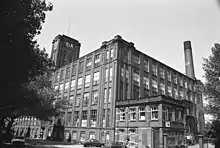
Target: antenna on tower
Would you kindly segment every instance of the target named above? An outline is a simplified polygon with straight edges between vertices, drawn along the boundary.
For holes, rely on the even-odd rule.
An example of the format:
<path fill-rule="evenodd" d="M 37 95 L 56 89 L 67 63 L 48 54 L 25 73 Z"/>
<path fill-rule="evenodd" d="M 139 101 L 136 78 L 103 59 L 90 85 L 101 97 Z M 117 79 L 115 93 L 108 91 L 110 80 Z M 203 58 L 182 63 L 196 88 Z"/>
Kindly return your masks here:
<path fill-rule="evenodd" d="M 67 35 L 69 36 L 70 29 L 71 25 L 71 20 L 70 18 L 69 22 Z"/>

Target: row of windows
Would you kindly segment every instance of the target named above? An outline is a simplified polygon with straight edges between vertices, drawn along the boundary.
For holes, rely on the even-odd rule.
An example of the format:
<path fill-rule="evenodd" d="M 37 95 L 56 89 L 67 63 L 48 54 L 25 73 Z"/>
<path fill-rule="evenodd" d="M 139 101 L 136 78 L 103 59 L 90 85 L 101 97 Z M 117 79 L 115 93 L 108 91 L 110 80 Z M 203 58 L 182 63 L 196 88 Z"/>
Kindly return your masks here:
<path fill-rule="evenodd" d="M 127 115 L 127 119 L 131 121 L 137 121 L 135 120 L 145 121 L 147 116 L 146 115 L 147 112 L 150 116 L 149 120 L 158 120 L 158 115 L 159 113 L 158 106 L 154 105 L 155 106 L 150 106 L 150 109 L 148 110 L 147 111 L 145 107 L 129 107 L 127 112 L 125 108 L 119 108 L 117 111 L 116 116 L 117 116 L 116 120 L 121 121 L 125 121 L 126 119 L 126 113 Z M 183 121 L 183 110 L 175 108 L 168 107 L 164 107 L 163 110 L 163 120 L 168 121 Z"/>
<path fill-rule="evenodd" d="M 32 126 L 30 125 L 36 126 L 41 125 L 41 124 L 40 120 L 37 119 L 33 117 L 23 117 L 15 119 L 16 126 L 17 125 L 25 125 Z M 48 125 L 52 125 L 52 121 L 47 121 L 46 124 Z"/>
<path fill-rule="evenodd" d="M 186 87 L 179 87 L 179 89 L 177 89 L 177 85 L 173 85 L 173 87 L 171 87 L 171 83 L 169 83 L 166 86 L 164 80 L 160 80 L 162 81 L 158 84 L 158 82 L 156 78 L 149 79 L 148 76 L 149 75 L 143 75 L 142 84 L 143 82 L 144 92 L 144 96 L 149 96 L 149 89 L 150 81 L 151 81 L 152 86 L 151 84 L 152 95 L 158 95 L 158 93 L 159 91 L 159 94 L 166 95 L 173 97 L 176 99 L 184 99 L 185 96 L 187 100 L 192 100 L 193 96 L 193 91 L 195 92 L 195 88 L 194 90 L 192 90 L 192 84 L 189 83 L 189 86 L 191 87 L 187 87 L 187 81 L 185 81 Z M 136 68 L 132 73 L 133 85 L 133 98 L 137 98 L 140 97 L 140 84 L 141 86 L 140 75 Z M 123 83 L 128 84 L 128 68 L 125 70 L 122 66 L 121 71 L 121 86 L 123 86 Z M 165 87 L 167 90 L 167 94 L 165 94 Z M 125 86 L 127 87 L 129 86 Z M 125 88 L 127 89 L 129 88 Z M 122 96 L 121 98 L 123 98 Z M 124 81 L 125 80 L 127 81 Z"/>
<path fill-rule="evenodd" d="M 86 60 L 86 64 L 84 61 L 79 61 L 78 69 L 78 73 L 82 73 L 84 69 L 84 62 L 85 64 L 86 70 L 90 70 L 92 67 L 92 57 L 88 57 Z M 94 64 L 95 68 L 97 65 L 98 67 L 101 61 L 101 53 L 99 53 L 95 55 Z M 60 73 L 58 72 L 56 72 L 55 81 L 58 81 L 59 80 L 59 76 L 62 81 L 64 78 L 64 74 L 65 70 L 62 69 Z M 114 48 L 113 48 L 111 49 L 109 50 L 111 51 L 107 50 L 106 51 L 106 59 L 113 58 L 114 56 Z M 69 78 L 70 76 L 70 68 L 69 66 L 66 70 L 66 78 Z M 73 65 L 72 70 L 72 75 L 76 75 L 76 65 Z"/>
<path fill-rule="evenodd" d="M 185 82 L 184 79 L 184 78 L 179 77 L 179 85 L 182 87 L 187 88 L 191 90 L 192 90 L 192 88 L 195 92 L 195 85 L 193 89 L 193 87 L 193 84 L 189 82 L 188 83 L 186 79 Z M 133 69 L 132 77 L 134 82 L 136 82 L 139 87 L 140 85 L 140 74 L 139 70 L 135 69 L 134 71 Z M 129 74 L 128 76 L 129 72 L 127 67 L 126 70 L 122 66 L 121 71 L 121 76 L 122 80 L 124 77 L 124 72 L 126 75 L 126 80 L 128 80 Z M 144 74 L 143 78 L 144 84 L 149 85 L 149 81 L 148 74 Z M 160 78 L 161 78 L 165 79 L 164 70 L 163 68 L 160 68 Z M 167 71 L 167 78 L 168 82 L 171 82 L 171 75 L 170 71 Z M 178 85 L 177 84 L 177 75 L 173 74 L 173 80 L 174 84 Z M 156 69 L 157 68 L 153 68 L 154 66 L 152 65 L 152 71 L 155 71 Z M 183 80 L 184 82 L 184 86 L 183 84 Z M 154 72 L 153 73 L 154 75 Z"/>
<path fill-rule="evenodd" d="M 62 93 L 64 89 L 64 92 L 68 92 L 70 86 L 70 91 L 74 91 L 76 86 L 77 89 L 81 89 L 83 84 L 83 82 L 84 80 L 84 87 L 87 88 L 85 87 L 90 87 L 91 83 L 91 74 L 89 74 L 85 76 L 83 80 L 83 77 L 79 77 L 77 80 L 77 87 L 76 84 L 76 80 L 74 79 L 71 80 L 71 84 L 69 81 L 65 82 L 65 86 L 62 82 L 58 88 L 58 85 L 55 85 L 54 88 L 56 90 L 60 89 L 59 90 L 59 92 Z M 106 82 L 110 81 L 111 83 L 113 76 L 112 67 L 108 68 L 110 69 L 106 68 L 105 73 L 105 82 Z M 94 72 L 93 76 L 93 80 L 92 84 L 94 85 L 98 85 L 100 81 L 100 72 L 98 71 L 96 72 Z"/>
<path fill-rule="evenodd" d="M 79 111 L 74 111 L 74 113 L 72 117 L 72 112 L 68 112 L 67 114 L 66 121 L 66 125 L 70 127 L 70 126 L 79 127 L 97 127 L 97 110 L 91 110 L 90 113 L 90 118 L 88 119 L 89 115 L 88 117 L 88 112 L 87 110 L 83 110 L 81 114 L 81 123 L 80 120 L 80 116 Z M 102 127 L 109 127 L 110 117 L 110 109 L 107 109 L 107 118 L 105 118 L 105 109 L 103 109 L 102 116 L 103 124 L 102 122 Z M 71 123 L 71 119 L 73 118 L 73 123 Z"/>
<path fill-rule="evenodd" d="M 151 96 L 154 96 L 159 94 L 166 95 L 172 97 L 174 97 L 176 99 L 185 99 L 193 101 L 193 99 L 194 97 L 197 102 L 198 100 L 196 99 L 199 99 L 196 93 L 191 91 L 188 89 L 181 88 L 177 89 L 177 87 L 172 87 L 169 85 L 165 85 L 164 83 L 160 83 L 159 86 L 156 80 L 151 80 L 152 84 L 151 91 L 152 89 L 152 93 Z M 145 79 L 144 77 L 143 85 L 144 89 L 144 93 L 143 96 L 150 96 L 149 79 Z M 136 99 L 140 97 L 141 97 L 140 90 L 140 86 L 136 85 L 136 83 L 135 82 L 132 89 L 133 93 L 133 97 L 132 98 Z M 130 92 L 128 91 L 128 87 L 129 87 L 128 83 L 125 83 L 124 87 L 126 88 L 125 97 L 125 99 L 129 96 Z M 121 95 L 120 99 L 123 99 L 123 91 L 121 91 L 120 94 Z M 121 80 L 121 85 L 122 87 L 124 83 Z M 167 95 L 165 92 L 165 88 L 167 88 Z"/>
<path fill-rule="evenodd" d="M 85 92 L 83 95 L 83 96 L 80 95 L 82 94 L 77 94 L 75 98 L 75 105 L 76 107 L 80 107 L 80 103 L 81 101 L 82 100 L 82 105 L 84 106 L 88 106 L 90 98 L 90 94 L 89 92 Z M 111 103 L 112 97 L 112 88 L 105 88 L 104 91 L 104 95 L 103 100 L 104 98 L 103 102 L 106 103 Z M 91 98 L 91 105 L 97 105 L 99 97 L 99 93 L 98 90 L 94 90 L 96 91 L 92 91 Z M 72 105 L 72 104 L 74 101 L 74 97 L 73 95 L 69 97 L 69 101 L 71 107 Z M 67 100 L 67 97 L 64 97 L 64 100 Z M 81 98 L 82 96 L 83 98 L 81 99 Z"/>

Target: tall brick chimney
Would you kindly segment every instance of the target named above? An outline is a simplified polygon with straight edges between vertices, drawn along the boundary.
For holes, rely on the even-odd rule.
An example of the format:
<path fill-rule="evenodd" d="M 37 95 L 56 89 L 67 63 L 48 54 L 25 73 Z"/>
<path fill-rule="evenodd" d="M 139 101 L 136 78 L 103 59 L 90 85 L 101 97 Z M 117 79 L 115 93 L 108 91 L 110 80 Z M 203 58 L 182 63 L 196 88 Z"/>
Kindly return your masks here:
<path fill-rule="evenodd" d="M 191 43 L 190 41 L 186 41 L 184 42 L 184 46 L 185 62 L 185 71 L 187 76 L 191 78 L 195 79 L 194 65 L 193 61 L 192 50 Z"/>

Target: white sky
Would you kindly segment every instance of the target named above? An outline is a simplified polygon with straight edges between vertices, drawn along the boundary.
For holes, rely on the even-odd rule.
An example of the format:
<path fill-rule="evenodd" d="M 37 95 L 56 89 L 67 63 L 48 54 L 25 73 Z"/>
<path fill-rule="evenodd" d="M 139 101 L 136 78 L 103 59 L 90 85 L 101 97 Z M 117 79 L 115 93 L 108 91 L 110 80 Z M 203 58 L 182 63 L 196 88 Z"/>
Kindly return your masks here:
<path fill-rule="evenodd" d="M 214 43 L 219 42 L 220 36 L 220 7 L 217 2 L 217 0 L 107 0 L 49 0 L 53 3 L 54 7 L 53 11 L 48 13 L 46 17 L 46 21 L 43 25 L 42 33 L 37 38 L 41 47 L 46 47 L 48 53 L 50 53 L 53 38 L 59 34 L 66 34 L 78 40 L 82 44 L 81 49 L 80 56 L 84 55 L 100 47 L 103 41 L 112 39 L 116 35 L 121 35 L 126 40 L 134 43 L 137 49 L 154 58 L 185 74 L 183 41 L 191 39 L 193 51 L 195 72 L 198 79 L 202 79 L 203 72 L 202 67 L 203 62 L 202 57 L 207 57 L 211 53 L 210 49 Z M 71 22 L 69 33 L 68 30 L 69 22 Z"/>

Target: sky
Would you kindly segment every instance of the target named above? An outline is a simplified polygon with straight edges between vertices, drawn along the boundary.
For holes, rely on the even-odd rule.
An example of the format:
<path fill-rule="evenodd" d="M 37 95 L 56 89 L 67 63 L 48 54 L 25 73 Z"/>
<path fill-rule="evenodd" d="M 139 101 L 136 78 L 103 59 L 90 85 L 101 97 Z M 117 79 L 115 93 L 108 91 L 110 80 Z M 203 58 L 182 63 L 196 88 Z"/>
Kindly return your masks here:
<path fill-rule="evenodd" d="M 133 42 L 136 49 L 166 64 L 183 73 L 185 73 L 185 68 L 183 42 L 189 40 L 190 40 L 192 44 L 195 72 L 197 79 L 203 79 L 204 73 L 202 69 L 203 57 L 206 58 L 210 55 L 213 44 L 219 42 L 220 36 L 220 7 L 218 4 L 217 0 L 61 0 L 48 0 L 53 3 L 53 11 L 47 13 L 45 22 L 41 34 L 36 37 L 41 48 L 45 48 L 50 55 L 53 38 L 59 34 L 64 34 L 78 40 L 81 44 L 80 57 L 100 47 L 102 42 L 110 40 L 116 35 L 120 35 L 124 39 L 130 42 Z"/>

